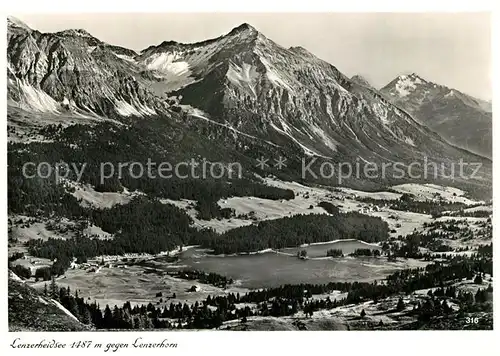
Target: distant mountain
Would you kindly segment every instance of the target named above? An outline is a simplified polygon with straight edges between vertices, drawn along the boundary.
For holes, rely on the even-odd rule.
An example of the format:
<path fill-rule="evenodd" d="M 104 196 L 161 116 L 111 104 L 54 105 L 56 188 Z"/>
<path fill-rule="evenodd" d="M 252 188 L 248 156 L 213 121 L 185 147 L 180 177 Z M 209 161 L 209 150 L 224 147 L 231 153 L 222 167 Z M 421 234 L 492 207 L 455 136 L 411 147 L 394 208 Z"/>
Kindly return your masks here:
<path fill-rule="evenodd" d="M 385 86 L 381 90 L 392 102 L 406 110 L 418 120 L 438 133 L 445 139 L 454 144 L 487 157 L 492 157 L 492 123 L 491 102 L 478 99 L 451 88 L 428 81 L 414 73 L 410 75 L 401 75 Z"/>
<path fill-rule="evenodd" d="M 246 23 L 222 36 L 201 42 L 186 44 L 169 41 L 148 47 L 139 53 L 100 41 L 84 30 L 67 30 L 54 33 L 41 33 L 11 19 L 8 26 L 8 80 L 9 135 L 24 125 L 67 122 L 84 123 L 90 117 L 95 121 L 113 120 L 117 123 L 140 123 L 145 129 L 149 122 L 136 121 L 149 117 L 159 119 L 163 128 L 154 131 L 169 137 L 153 147 L 158 150 L 172 153 L 195 154 L 221 154 L 225 160 L 232 156 L 250 161 L 263 154 L 274 157 L 284 156 L 289 159 L 287 179 L 301 179 L 301 158 L 317 156 L 319 162 L 377 163 L 398 162 L 406 165 L 426 159 L 448 165 L 461 159 L 476 162 L 479 157 L 450 145 L 389 100 L 359 78 L 349 79 L 334 66 L 318 58 L 302 47 L 283 48 Z M 390 173 L 393 168 L 387 168 L 385 176 L 372 179 L 351 176 L 346 184 L 377 186 L 402 182 Z M 468 185 L 489 185 L 491 161 L 486 160 L 483 165 L 484 173 L 480 182 L 463 182 Z M 151 137 L 137 137 L 135 144 L 151 141 Z M 27 134 L 17 134 L 16 139 L 26 140 Z M 167 132 L 183 133 L 174 136 Z M 179 142 L 174 140 L 189 137 Z"/>

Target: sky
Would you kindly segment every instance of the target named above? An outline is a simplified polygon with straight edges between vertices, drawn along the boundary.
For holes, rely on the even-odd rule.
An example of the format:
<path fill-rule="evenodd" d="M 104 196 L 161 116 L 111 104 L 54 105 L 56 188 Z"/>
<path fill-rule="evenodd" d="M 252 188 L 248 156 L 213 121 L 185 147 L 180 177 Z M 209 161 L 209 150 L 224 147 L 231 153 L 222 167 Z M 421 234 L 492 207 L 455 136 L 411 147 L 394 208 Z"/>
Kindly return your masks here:
<path fill-rule="evenodd" d="M 45 32 L 53 32 L 70 28 L 83 28 L 102 41 L 140 51 L 148 46 L 170 40 L 181 42 L 194 42 L 216 37 L 229 32 L 233 28 L 245 22 L 253 26 L 268 38 L 285 47 L 301 46 L 335 66 L 347 76 L 359 74 L 365 77 L 374 87 L 381 88 L 399 75 L 415 73 L 425 79 L 453 88 L 482 99 L 491 100 L 492 94 L 491 82 L 490 15 L 486 13 L 264 13 L 145 13 L 96 14 L 82 13 L 58 14 L 13 14 L 32 28 Z"/>

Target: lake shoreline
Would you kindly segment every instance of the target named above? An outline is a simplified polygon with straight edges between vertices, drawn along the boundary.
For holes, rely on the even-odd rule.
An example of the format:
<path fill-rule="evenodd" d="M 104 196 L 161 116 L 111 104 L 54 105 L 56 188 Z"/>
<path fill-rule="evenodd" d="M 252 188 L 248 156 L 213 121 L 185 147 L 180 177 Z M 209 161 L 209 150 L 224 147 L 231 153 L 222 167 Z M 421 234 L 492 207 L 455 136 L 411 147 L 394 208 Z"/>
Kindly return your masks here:
<path fill-rule="evenodd" d="M 336 240 L 327 241 L 321 242 L 317 242 L 308 244 L 304 244 L 297 246 L 286 247 L 278 249 L 272 248 L 267 248 L 262 250 L 247 252 L 241 252 L 230 254 L 217 254 L 207 253 L 208 256 L 221 258 L 226 257 L 249 256 L 270 253 L 285 255 L 294 255 L 284 252 L 284 250 L 291 249 L 312 247 L 313 246 L 317 246 L 347 242 L 356 242 L 374 248 L 380 249 L 382 247 L 378 244 L 374 243 L 369 243 L 362 240 L 354 239 L 338 239 Z M 206 251 L 214 251 L 210 249 L 200 248 Z M 191 246 L 191 248 L 196 247 L 200 247 L 200 245 L 195 246 Z"/>

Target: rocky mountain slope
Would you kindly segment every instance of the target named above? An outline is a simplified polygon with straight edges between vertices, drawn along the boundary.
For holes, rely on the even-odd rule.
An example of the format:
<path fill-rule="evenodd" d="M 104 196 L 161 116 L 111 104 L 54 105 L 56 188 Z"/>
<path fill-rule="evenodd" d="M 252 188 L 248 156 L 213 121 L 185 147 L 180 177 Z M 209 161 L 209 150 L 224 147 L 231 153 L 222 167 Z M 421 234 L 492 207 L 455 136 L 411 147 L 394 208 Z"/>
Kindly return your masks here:
<path fill-rule="evenodd" d="M 427 157 L 431 160 L 448 164 L 461 158 L 465 161 L 478 160 L 475 156 L 449 145 L 425 126 L 418 123 L 405 111 L 393 105 L 375 90 L 346 77 L 333 66 L 300 47 L 284 48 L 273 42 L 248 24 L 243 24 L 220 38 L 193 44 L 167 42 L 150 47 L 141 53 L 138 59 L 144 63 L 154 63 L 167 80 L 182 67 L 182 85 L 172 93 L 183 98 L 182 102 L 202 110 L 201 115 L 255 136 L 268 139 L 281 146 L 292 143 L 301 148 L 302 154 L 326 157 L 337 162 L 351 162 L 356 158 L 364 162 L 384 163 L 398 161 L 407 163 Z"/>
<path fill-rule="evenodd" d="M 491 103 L 475 98 L 456 90 L 426 80 L 414 74 L 399 76 L 380 90 L 392 102 L 406 110 L 422 123 L 426 125 L 450 142 L 458 146 L 487 157 L 492 157 L 492 122 Z"/>
<path fill-rule="evenodd" d="M 152 94 L 147 88 L 146 82 L 138 68 L 128 62 L 127 57 L 135 55 L 135 51 L 107 44 L 97 39 L 84 30 L 67 30 L 55 33 L 41 33 L 11 19 L 8 22 L 8 47 L 7 51 L 8 69 L 8 105 L 30 111 L 51 114 L 71 113 L 82 115 L 97 115 L 111 117 L 144 116 L 164 112 L 167 105 Z"/>

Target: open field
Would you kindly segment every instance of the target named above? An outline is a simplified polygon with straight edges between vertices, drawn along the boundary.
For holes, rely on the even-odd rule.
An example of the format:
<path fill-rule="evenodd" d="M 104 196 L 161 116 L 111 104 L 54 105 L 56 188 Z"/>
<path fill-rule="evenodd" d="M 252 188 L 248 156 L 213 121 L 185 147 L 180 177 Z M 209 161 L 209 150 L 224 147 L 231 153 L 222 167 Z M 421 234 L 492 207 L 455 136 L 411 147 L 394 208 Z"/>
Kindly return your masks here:
<path fill-rule="evenodd" d="M 126 301 L 130 301 L 132 305 L 153 303 L 157 306 L 168 305 L 172 302 L 192 303 L 203 300 L 209 295 L 214 296 L 234 292 L 244 293 L 247 289 L 236 287 L 228 288 L 224 290 L 213 286 L 199 283 L 195 281 L 189 281 L 155 273 L 147 273 L 145 268 L 138 266 L 128 266 L 128 268 L 102 268 L 97 272 L 88 272 L 82 269 L 68 270 L 64 276 L 57 279 L 57 284 L 65 287 L 69 286 L 73 290 L 78 290 L 80 296 L 85 297 L 90 302 L 95 300 L 102 308 L 107 304 L 111 306 L 117 305 L 122 306 Z M 43 290 L 44 284 L 50 282 L 39 282 L 31 285 L 39 290 Z M 200 290 L 196 292 L 187 292 L 194 285 L 201 286 Z M 159 299 L 163 298 L 163 303 L 158 305 Z M 177 298 L 168 298 L 175 293 Z M 155 297 L 160 292 L 162 293 L 162 297 Z"/>
<path fill-rule="evenodd" d="M 466 195 L 464 191 L 460 189 L 451 187 L 446 187 L 433 184 L 422 184 L 406 183 L 408 184 L 403 184 L 392 187 L 392 189 L 398 192 L 402 193 L 406 193 L 412 195 L 416 198 L 422 200 L 432 200 L 439 196 L 444 200 L 448 202 L 462 203 L 468 205 L 477 204 L 478 202 L 468 198 L 464 195 Z"/>
<path fill-rule="evenodd" d="M 80 204 L 85 207 L 92 207 L 100 209 L 113 207 L 114 205 L 121 204 L 121 205 L 129 203 L 135 195 L 140 194 L 136 192 L 129 192 L 126 190 L 120 193 L 116 192 L 100 192 L 96 191 L 89 185 L 78 184 L 70 181 L 64 181 L 68 185 L 75 190 L 71 193 L 76 199 L 80 200 Z"/>

